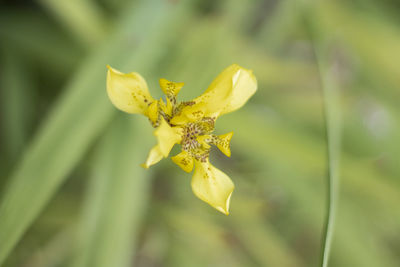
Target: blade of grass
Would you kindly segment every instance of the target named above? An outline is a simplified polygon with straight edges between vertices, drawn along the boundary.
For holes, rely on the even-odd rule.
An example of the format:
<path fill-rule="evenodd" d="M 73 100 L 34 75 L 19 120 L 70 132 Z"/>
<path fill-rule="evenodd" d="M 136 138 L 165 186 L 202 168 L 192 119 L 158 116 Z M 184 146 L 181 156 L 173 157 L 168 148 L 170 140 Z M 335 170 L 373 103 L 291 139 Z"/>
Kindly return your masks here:
<path fill-rule="evenodd" d="M 27 151 L 26 155 L 17 167 L 3 196 L 0 206 L 0 257 L 0 265 L 19 239 L 53 195 L 72 169 L 79 161 L 113 114 L 113 109 L 108 100 L 105 93 L 105 64 L 124 64 L 128 67 L 134 64 L 138 71 L 151 68 L 166 51 L 158 47 L 158 43 L 149 43 L 160 35 L 165 38 L 165 28 L 172 27 L 180 24 L 185 7 L 175 6 L 166 2 L 161 4 L 150 1 L 144 1 L 141 5 L 127 10 L 115 33 L 97 50 L 87 60 L 67 88 L 66 92 L 55 106 L 45 123 Z M 150 55 L 143 61 L 131 61 L 142 54 Z M 148 20 L 148 11 L 154 15 L 154 20 Z M 175 41 L 178 37 L 170 34 L 168 39 Z M 136 43 L 130 43 L 131 37 L 135 37 Z M 128 61 L 125 54 L 132 54 Z M 152 55 L 148 50 L 157 50 Z M 146 24 L 146 31 L 141 27 Z"/>
<path fill-rule="evenodd" d="M 69 38 L 63 34 L 61 28 L 56 25 L 47 17 L 40 13 L 36 13 L 29 10 L 16 10 L 3 8 L 0 12 L 0 37 L 3 42 L 16 49 L 20 55 L 27 58 L 36 64 L 34 65 L 51 72 L 52 75 L 69 73 L 76 66 L 83 55 L 83 50 L 74 42 Z"/>
<path fill-rule="evenodd" d="M 338 218 L 335 229 L 335 244 L 334 255 L 341 255 L 334 258 L 335 266 L 366 266 L 370 267 L 379 266 L 397 266 L 390 263 L 393 261 L 394 255 L 390 256 L 381 252 L 388 248 L 382 247 L 378 248 L 377 241 L 372 245 L 369 240 L 379 240 L 380 233 L 377 230 L 382 228 L 386 221 L 381 219 L 378 227 L 374 219 L 378 214 L 370 214 L 370 210 L 361 212 L 360 205 L 354 206 L 348 203 L 354 202 L 354 196 L 350 195 L 345 200 L 343 192 L 340 199 L 342 203 L 347 203 L 338 210 Z M 321 211 L 324 207 L 323 203 L 326 196 L 323 191 L 323 187 L 312 181 L 307 180 L 307 175 L 301 174 L 295 169 L 287 169 L 287 163 L 277 161 L 263 167 L 263 171 L 258 174 L 257 181 L 266 188 L 272 184 L 276 184 L 285 189 L 286 193 L 293 202 L 289 205 L 292 209 L 290 217 L 285 219 L 289 222 L 296 221 L 296 233 L 303 233 L 305 229 L 322 230 L 323 218 Z M 308 266 L 317 265 L 318 261 L 315 258 L 310 261 L 310 256 L 315 255 L 315 251 L 318 247 L 317 242 L 319 241 L 318 233 L 313 232 L 309 237 L 314 245 L 308 253 Z M 367 236 L 363 230 L 359 228 L 365 224 L 370 225 L 364 228 L 371 232 Z M 265 176 L 272 178 L 266 181 Z M 280 231 L 291 231 L 287 228 Z M 276 178 L 277 177 L 285 177 L 284 179 Z"/>
<path fill-rule="evenodd" d="M 72 252 L 73 239 L 72 237 L 75 230 L 75 225 L 64 228 L 53 235 L 44 245 L 38 246 L 32 251 L 30 256 L 23 260 L 21 264 L 9 265 L 11 266 L 34 267 L 51 267 L 60 266 L 68 259 Z"/>
<path fill-rule="evenodd" d="M 3 138 L 8 141 L 4 145 L 2 151 L 7 158 L 5 159 L 8 163 L 11 167 L 13 162 L 22 150 L 28 138 L 28 134 L 31 124 L 34 99 L 32 95 L 33 88 L 32 84 L 32 76 L 25 64 L 24 60 L 20 57 L 14 49 L 8 45 L 2 45 L 0 48 L 0 52 L 2 56 L 2 69 L 0 82 L 1 92 L 1 111 L 2 132 Z M 5 167 L 1 172 L 1 176 L 3 176 Z"/>
<path fill-rule="evenodd" d="M 324 267 L 328 266 L 332 243 L 336 218 L 336 213 L 339 194 L 339 170 L 340 146 L 340 133 L 341 129 L 340 124 L 340 102 L 339 91 L 335 84 L 334 78 L 331 73 L 333 67 L 328 58 L 328 41 L 320 36 L 321 29 L 318 28 L 318 22 L 314 17 L 307 13 L 303 13 L 305 21 L 305 25 L 308 31 L 313 46 L 317 67 L 318 67 L 323 100 L 323 112 L 325 127 L 326 153 L 327 165 L 327 212 L 323 231 L 322 252 L 320 266 Z"/>
<path fill-rule="evenodd" d="M 88 188 L 86 200 L 78 233 L 79 243 L 76 249 L 76 257 L 73 263 L 74 267 L 83 266 L 131 266 L 131 262 L 135 248 L 140 221 L 146 205 L 149 185 L 148 171 L 144 171 L 139 165 L 143 160 L 147 152 L 146 142 L 143 141 L 141 128 L 146 126 L 138 123 L 132 124 L 132 118 L 124 115 L 119 117 L 112 124 L 95 154 L 96 157 L 92 165 L 92 173 Z"/>
<path fill-rule="evenodd" d="M 280 162 L 296 170 L 298 173 L 311 180 L 319 178 L 324 172 L 324 164 L 323 160 L 324 150 L 323 140 L 318 139 L 309 135 L 304 129 L 300 129 L 285 121 L 278 119 L 274 113 L 261 107 L 248 105 L 247 107 L 237 112 L 233 115 L 228 114 L 219 119 L 217 127 L 221 127 L 221 132 L 232 131 L 232 125 L 240 125 L 240 128 L 235 128 L 235 139 L 232 140 L 233 149 L 237 146 L 236 151 L 248 151 L 245 156 L 253 158 L 257 163 L 261 164 L 260 159 L 266 159 L 269 161 Z M 400 191 L 394 184 L 388 183 L 389 178 L 373 166 L 364 164 L 356 156 L 342 153 L 341 158 L 342 165 L 343 187 L 346 188 L 347 193 L 379 206 L 392 206 L 397 204 L 400 200 Z M 400 218 L 400 213 L 392 209 L 390 217 Z M 258 140 L 264 140 L 262 143 Z"/>
<path fill-rule="evenodd" d="M 321 80 L 321 84 L 323 91 L 323 96 L 326 138 L 327 146 L 327 168 L 328 166 L 327 175 L 328 180 L 327 211 L 323 240 L 321 266 L 326 267 L 328 266 L 330 252 L 333 238 L 335 223 L 335 219 L 338 201 L 339 175 L 340 140 L 339 112 L 338 93 L 337 88 L 333 87 L 333 83 L 329 78 L 327 70 L 320 53 L 316 48 L 316 53 L 317 63 L 320 70 Z"/>
<path fill-rule="evenodd" d="M 338 5 L 328 1 L 325 5 L 319 5 L 318 10 L 315 11 L 321 23 L 326 28 L 326 32 L 330 34 L 336 34 L 340 40 L 347 48 L 352 59 L 355 71 L 360 77 L 360 86 L 351 89 L 358 90 L 361 95 L 367 95 L 368 98 L 376 98 L 384 104 L 386 109 L 394 111 L 393 117 L 389 119 L 391 126 L 389 132 L 392 132 L 392 136 L 384 137 L 387 141 L 384 154 L 387 154 L 385 161 L 396 174 L 394 178 L 397 182 L 400 171 L 397 154 L 400 148 L 398 140 L 400 133 L 397 126 L 400 124 L 399 116 L 400 112 L 398 103 L 400 88 L 400 63 L 400 53 L 397 52 L 400 45 L 400 27 L 394 23 L 388 16 L 377 15 L 376 11 L 363 12 L 348 5 Z"/>
<path fill-rule="evenodd" d="M 77 41 L 81 42 L 84 46 L 89 47 L 100 41 L 104 38 L 106 31 L 106 19 L 104 14 L 95 1 L 87 0 L 39 0 L 43 7 L 45 8 L 62 24 L 76 37 Z"/>
<path fill-rule="evenodd" d="M 317 139 L 304 136 L 300 129 L 283 127 L 280 131 L 276 127 L 282 127 L 273 114 L 261 113 L 261 109 L 255 109 L 253 113 L 235 114 L 224 129 L 232 129 L 232 124 L 241 125 L 245 130 L 235 131 L 235 137 L 232 149 L 234 155 L 240 151 L 247 151 L 244 157 L 257 162 L 262 171 L 258 176 L 257 185 L 263 188 L 268 188 L 274 183 L 282 187 L 294 202 L 296 206 L 292 206 L 293 217 L 288 221 L 296 221 L 296 228 L 301 228 L 303 224 L 308 229 L 320 229 L 323 221 L 321 216 L 322 204 L 324 199 L 320 179 L 323 174 L 323 143 Z M 383 234 L 376 231 L 388 226 L 399 218 L 398 212 L 394 220 L 393 209 L 388 209 L 385 213 L 381 213 L 382 207 L 390 207 L 399 202 L 399 194 L 397 188 L 383 183 L 384 187 L 376 181 L 383 181 L 387 178 L 370 168 L 357 165 L 358 159 L 347 156 L 342 158 L 343 166 L 343 187 L 341 201 L 347 205 L 341 205 L 335 237 L 335 255 L 342 255 L 339 259 L 335 257 L 335 263 L 342 262 L 341 266 L 396 266 L 389 263 L 394 259 L 380 252 L 386 248 L 380 248 L 380 251 L 371 247 L 370 240 L 377 238 Z M 351 230 L 357 227 L 357 219 L 364 223 L 370 222 L 369 230 L 376 229 L 367 236 L 360 231 Z M 236 183 L 240 178 L 247 179 L 249 170 L 254 172 L 254 166 L 236 179 L 232 177 Z M 360 202 L 357 206 L 350 209 L 350 202 L 354 203 L 355 198 Z M 237 207 L 237 196 L 233 198 L 232 209 Z M 366 199 L 375 202 L 374 206 L 365 203 Z M 312 166 L 316 163 L 322 167 L 317 169 Z M 355 195 L 355 192 L 363 192 L 368 194 Z M 253 121 L 253 117 L 261 116 L 258 120 Z M 301 151 L 301 155 L 296 155 L 297 151 Z M 356 182 L 355 178 L 359 178 L 360 182 Z M 344 194 L 348 199 L 343 200 Z M 315 150 L 316 145 L 321 148 Z M 352 213 L 352 217 L 345 216 Z M 397 227 L 391 231 L 396 232 Z M 237 185 L 238 191 L 241 185 Z M 311 160 L 310 155 L 314 155 Z M 375 210 L 372 214 L 371 209 Z"/>

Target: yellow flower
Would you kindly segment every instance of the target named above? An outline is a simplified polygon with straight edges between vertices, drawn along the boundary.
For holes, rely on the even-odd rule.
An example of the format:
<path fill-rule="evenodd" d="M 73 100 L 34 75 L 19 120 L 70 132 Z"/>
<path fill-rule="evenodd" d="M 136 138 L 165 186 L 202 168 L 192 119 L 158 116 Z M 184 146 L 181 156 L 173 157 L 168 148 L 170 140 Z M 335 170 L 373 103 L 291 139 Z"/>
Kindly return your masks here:
<path fill-rule="evenodd" d="M 212 145 L 216 146 L 221 152 L 230 157 L 230 142 L 233 132 L 221 135 L 213 134 L 215 123 L 219 116 L 236 110 L 244 105 L 257 89 L 257 81 L 251 71 L 234 64 L 225 69 L 211 84 L 203 94 L 191 101 L 177 103 L 177 95 L 185 83 L 176 83 L 163 79 L 159 80 L 160 86 L 167 98 L 156 100 L 150 95 L 146 82 L 140 74 L 134 72 L 126 74 L 120 72 L 108 66 L 107 83 L 107 93 L 112 103 L 120 110 L 130 113 L 139 113 L 147 116 L 150 122 L 155 129 L 154 134 L 157 139 L 157 144 L 151 149 L 146 161 L 142 165 L 145 169 L 160 161 L 163 157 L 168 157 L 171 150 L 175 144 L 180 144 L 182 151 L 170 159 L 186 172 L 194 171 L 191 184 L 194 194 L 200 199 L 206 202 L 219 211 L 228 215 L 230 200 L 235 185 L 227 175 L 209 163 L 209 154 Z"/>

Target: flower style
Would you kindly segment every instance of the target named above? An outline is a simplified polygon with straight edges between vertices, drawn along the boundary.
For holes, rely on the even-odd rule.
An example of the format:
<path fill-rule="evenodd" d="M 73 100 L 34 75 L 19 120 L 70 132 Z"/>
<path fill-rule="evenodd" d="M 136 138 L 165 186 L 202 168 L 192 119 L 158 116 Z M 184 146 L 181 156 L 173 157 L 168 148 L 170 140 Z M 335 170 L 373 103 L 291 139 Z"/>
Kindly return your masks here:
<path fill-rule="evenodd" d="M 134 72 L 126 74 L 120 72 L 108 66 L 107 83 L 107 93 L 112 103 L 119 109 L 125 112 L 134 114 L 139 113 L 147 116 L 150 122 L 155 129 L 154 133 L 158 142 L 150 151 L 146 161 L 142 165 L 145 169 L 168 157 L 173 145 L 181 144 L 181 152 L 170 159 L 186 172 L 190 172 L 195 168 L 191 183 L 192 189 L 196 196 L 228 216 L 230 199 L 235 186 L 227 175 L 212 165 L 209 161 L 209 156 L 211 145 L 216 146 L 221 152 L 230 157 L 230 142 L 233 132 L 221 135 L 213 134 L 215 122 L 219 116 L 236 110 L 243 106 L 246 102 L 257 90 L 257 81 L 251 71 L 234 64 L 225 69 L 211 84 L 203 94 L 191 101 L 177 103 L 177 96 L 184 84 L 169 81 L 165 79 L 159 79 L 160 87 L 166 96 L 165 103 L 163 99 L 157 100 L 150 95 L 146 81 L 140 74 Z"/>

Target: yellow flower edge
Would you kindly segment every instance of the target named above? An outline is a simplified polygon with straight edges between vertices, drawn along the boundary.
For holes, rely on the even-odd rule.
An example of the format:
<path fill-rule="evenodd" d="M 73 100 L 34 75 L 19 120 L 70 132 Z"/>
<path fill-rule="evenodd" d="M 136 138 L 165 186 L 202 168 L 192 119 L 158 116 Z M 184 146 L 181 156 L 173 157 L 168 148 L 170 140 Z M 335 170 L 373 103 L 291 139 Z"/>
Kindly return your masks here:
<path fill-rule="evenodd" d="M 166 119 L 161 119 L 161 123 L 159 127 L 155 130 L 154 134 L 157 138 L 160 149 L 164 157 L 168 157 L 170 151 L 175 144 L 180 142 L 181 138 L 180 128 L 178 127 L 172 127 L 164 120 Z"/>
<path fill-rule="evenodd" d="M 107 90 L 108 96 L 114 106 L 123 111 L 132 114 L 136 113 L 145 114 L 148 108 L 148 104 L 154 101 L 149 92 L 147 84 L 144 78 L 140 74 L 133 72 L 126 74 L 120 72 L 116 70 L 109 66 L 107 66 L 108 70 L 107 77 Z"/>
<path fill-rule="evenodd" d="M 195 161 L 195 168 L 191 183 L 192 189 L 194 194 L 200 199 L 204 201 L 219 211 L 229 216 L 229 209 L 231 196 L 234 189 L 234 185 L 230 178 L 225 173 L 214 167 L 208 160 L 205 162 Z"/>
<path fill-rule="evenodd" d="M 145 163 L 141 164 L 142 167 L 146 169 L 147 169 L 151 166 L 157 163 L 163 158 L 163 154 L 159 146 L 160 145 L 155 145 L 150 151 Z"/>
<path fill-rule="evenodd" d="M 171 160 L 184 170 L 186 172 L 190 173 L 193 169 L 194 165 L 194 161 L 193 159 L 187 151 L 183 151 L 181 152 L 175 156 L 171 157 Z"/>

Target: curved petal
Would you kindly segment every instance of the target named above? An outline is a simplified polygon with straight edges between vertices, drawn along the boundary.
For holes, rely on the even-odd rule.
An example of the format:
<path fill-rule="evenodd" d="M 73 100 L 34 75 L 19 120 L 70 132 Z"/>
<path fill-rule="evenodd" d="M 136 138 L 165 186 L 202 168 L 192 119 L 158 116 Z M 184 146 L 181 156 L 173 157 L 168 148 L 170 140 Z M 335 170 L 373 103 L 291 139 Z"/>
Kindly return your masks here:
<path fill-rule="evenodd" d="M 164 157 L 168 157 L 168 155 L 170 151 L 175 144 L 180 142 L 182 138 L 181 135 L 181 128 L 179 127 L 171 127 L 162 117 L 160 126 L 155 130 L 154 135 L 157 137 L 158 141 L 158 145 L 160 148 L 161 152 Z"/>
<path fill-rule="evenodd" d="M 196 139 L 205 149 L 209 149 L 211 146 L 207 143 L 211 142 L 212 138 L 212 136 L 210 135 L 200 135 L 202 136 L 198 136 Z"/>
<path fill-rule="evenodd" d="M 229 95 L 229 99 L 226 102 L 226 104 L 222 110 L 219 115 L 221 115 L 232 112 L 242 107 L 248 100 L 257 90 L 257 81 L 254 75 L 251 70 L 249 70 L 239 67 L 240 68 L 235 74 L 232 78 L 232 88 Z"/>
<path fill-rule="evenodd" d="M 116 70 L 109 66 L 107 66 L 108 70 L 107 77 L 107 92 L 110 99 L 113 104 L 119 109 L 125 112 L 130 113 L 136 113 L 145 114 L 149 104 L 154 101 L 150 94 L 148 90 L 147 84 L 143 77 L 139 74 L 134 72 L 126 74 L 120 72 Z"/>
<path fill-rule="evenodd" d="M 229 208 L 230 200 L 232 193 L 234 189 L 234 185 L 230 178 L 224 173 L 210 164 L 208 160 L 206 162 L 202 162 L 195 160 L 195 170 L 192 179 L 191 183 L 192 189 L 195 195 L 200 199 L 206 202 L 219 211 L 227 215 L 229 214 Z"/>
<path fill-rule="evenodd" d="M 172 161 L 178 165 L 180 167 L 186 172 L 190 173 L 192 170 L 194 165 L 194 161 L 192 156 L 186 151 L 182 151 L 182 152 L 173 157 L 171 157 Z"/>
<path fill-rule="evenodd" d="M 163 155 L 161 151 L 159 146 L 157 145 L 150 150 L 150 151 L 145 163 L 141 164 L 142 167 L 147 169 L 151 166 L 159 162 L 163 157 Z"/>
<path fill-rule="evenodd" d="M 181 113 L 177 115 L 172 118 L 171 123 L 175 125 L 181 125 L 185 124 L 189 122 L 193 122 L 200 121 L 206 115 L 205 112 L 207 105 L 203 102 L 199 102 L 194 105 L 183 108 Z"/>
<path fill-rule="evenodd" d="M 166 105 L 161 97 L 160 100 L 158 100 L 160 110 L 166 114 L 170 116 L 172 115 L 172 111 L 173 107 L 172 104 L 168 98 L 166 100 L 167 104 Z"/>
<path fill-rule="evenodd" d="M 153 125 L 157 125 L 159 117 L 158 105 L 158 101 L 153 101 L 148 107 L 146 113 L 146 115 L 149 119 L 152 124 Z"/>
<path fill-rule="evenodd" d="M 168 81 L 167 79 L 161 78 L 159 81 L 160 86 L 165 95 L 168 96 L 170 95 L 176 97 L 179 92 L 184 85 L 184 83 L 183 82 L 179 83 Z"/>
<path fill-rule="evenodd" d="M 236 64 L 233 64 L 225 69 L 222 73 L 220 73 L 203 94 L 193 100 L 196 103 L 192 106 L 188 107 L 183 110 L 180 116 L 185 116 L 189 122 L 190 121 L 197 117 L 196 114 L 201 114 L 206 117 L 216 117 L 233 111 L 242 107 L 255 92 L 257 89 L 257 81 L 251 70 L 243 68 Z"/>
<path fill-rule="evenodd" d="M 228 157 L 232 156 L 231 155 L 230 146 L 230 141 L 233 135 L 233 132 L 231 132 L 226 134 L 220 135 L 217 137 L 216 144 L 220 151 L 226 155 Z"/>

